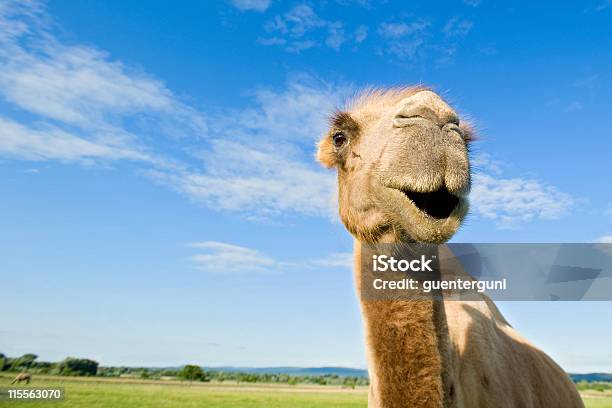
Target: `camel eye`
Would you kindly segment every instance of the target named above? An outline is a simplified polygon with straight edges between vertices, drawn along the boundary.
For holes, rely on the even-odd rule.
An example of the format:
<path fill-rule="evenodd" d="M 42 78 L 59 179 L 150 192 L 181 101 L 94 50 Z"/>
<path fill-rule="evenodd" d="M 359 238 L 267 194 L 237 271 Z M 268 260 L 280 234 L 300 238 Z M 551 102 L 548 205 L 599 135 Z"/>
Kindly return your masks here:
<path fill-rule="evenodd" d="M 336 148 L 338 148 L 342 146 L 346 143 L 347 139 L 347 138 L 343 133 L 339 132 L 339 133 L 334 134 L 333 139 L 333 143 Z"/>

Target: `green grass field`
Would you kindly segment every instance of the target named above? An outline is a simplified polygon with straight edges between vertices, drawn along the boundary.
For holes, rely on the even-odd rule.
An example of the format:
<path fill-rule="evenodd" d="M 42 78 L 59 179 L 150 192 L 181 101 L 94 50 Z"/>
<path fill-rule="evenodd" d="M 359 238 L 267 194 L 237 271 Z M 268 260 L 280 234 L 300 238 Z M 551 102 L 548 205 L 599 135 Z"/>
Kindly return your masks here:
<path fill-rule="evenodd" d="M 81 407 L 108 408 L 123 407 L 159 407 L 170 408 L 174 407 L 257 408 L 275 408 L 332 407 L 336 408 L 353 407 L 365 408 L 367 404 L 367 389 L 364 387 L 353 390 L 327 386 L 311 386 L 301 385 L 293 386 L 258 384 L 229 384 L 195 383 L 191 385 L 174 381 L 152 381 L 128 379 L 80 378 L 68 377 L 48 377 L 36 376 L 28 387 L 63 387 L 65 391 L 65 399 L 59 405 L 66 408 Z M 584 391 L 583 395 L 587 408 L 597 408 L 612 407 L 612 392 Z M 51 407 L 48 402 L 25 402 L 13 403 L 1 402 L 2 406 L 33 407 Z M 0 376 L 0 387 L 8 387 L 11 376 Z"/>

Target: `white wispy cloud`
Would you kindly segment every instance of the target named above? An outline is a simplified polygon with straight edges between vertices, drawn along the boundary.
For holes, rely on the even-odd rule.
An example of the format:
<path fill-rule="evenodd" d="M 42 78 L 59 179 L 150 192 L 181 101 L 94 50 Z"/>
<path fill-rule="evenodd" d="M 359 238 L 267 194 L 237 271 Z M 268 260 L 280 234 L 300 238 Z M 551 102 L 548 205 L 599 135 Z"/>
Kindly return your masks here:
<path fill-rule="evenodd" d="M 612 235 L 605 235 L 596 239 L 595 242 L 600 243 L 612 243 Z"/>
<path fill-rule="evenodd" d="M 380 24 L 377 31 L 384 41 L 384 47 L 383 52 L 393 55 L 401 59 L 408 58 L 414 58 L 420 48 L 424 46 L 429 35 L 427 30 L 431 26 L 430 22 L 422 18 L 409 22 L 384 22 Z"/>
<path fill-rule="evenodd" d="M 354 39 L 357 44 L 361 43 L 367 38 L 368 32 L 368 27 L 365 25 L 361 25 L 356 28 L 356 29 L 354 33 Z"/>
<path fill-rule="evenodd" d="M 256 250 L 231 244 L 215 241 L 205 241 L 190 243 L 189 246 L 197 249 L 199 253 L 190 257 L 197 269 L 205 272 L 220 273 L 233 273 L 240 272 L 244 273 L 261 272 L 270 272 L 278 269 L 280 265 L 277 261 L 272 258 L 267 256 Z"/>
<path fill-rule="evenodd" d="M 284 14 L 275 16 L 274 20 L 268 23 L 267 26 L 270 31 L 278 31 L 284 34 L 289 34 L 296 37 L 302 36 L 313 29 L 325 26 L 325 21 L 316 14 L 312 8 L 312 7 L 306 4 L 298 4 Z"/>
<path fill-rule="evenodd" d="M 103 136 L 97 140 L 89 140 L 64 131 L 47 123 L 39 128 L 28 127 L 14 121 L 0 117 L 0 152 L 5 156 L 28 160 L 40 161 L 53 160 L 64 162 L 77 161 L 87 163 L 103 160 L 137 160 L 147 161 L 152 158 L 145 152 L 134 146 L 128 146 L 120 141 L 106 140 Z"/>
<path fill-rule="evenodd" d="M 481 0 L 464 0 L 464 2 L 465 4 L 475 8 L 479 6 L 481 4 Z"/>
<path fill-rule="evenodd" d="M 605 0 L 601 2 L 593 9 L 597 12 L 600 12 L 607 9 L 612 8 L 612 0 Z"/>
<path fill-rule="evenodd" d="M 445 63 L 452 60 L 458 48 L 456 42 L 466 36 L 473 27 L 472 21 L 453 16 L 443 27 L 437 27 L 426 17 L 414 17 L 405 14 L 387 21 L 371 22 L 373 34 L 378 36 L 375 43 L 377 55 L 389 55 L 401 60 L 411 60 L 418 57 L 433 56 L 436 63 Z M 298 53 L 313 48 L 326 46 L 337 51 L 349 45 L 355 51 L 370 36 L 369 27 L 365 25 L 351 26 L 349 21 L 327 19 L 316 11 L 314 5 L 304 2 L 293 6 L 284 13 L 278 14 L 264 25 L 266 35 L 257 39 L 258 44 L 269 46 L 279 46 L 290 52 Z M 349 6 L 350 1 L 340 1 L 341 6 Z M 361 6 L 371 7 L 368 1 Z"/>
<path fill-rule="evenodd" d="M 204 205 L 214 209 L 239 212 L 247 217 L 258 217 L 288 212 L 320 216 L 329 214 L 333 205 L 334 184 L 332 175 L 320 169 L 313 161 L 314 142 L 326 128 L 325 113 L 341 103 L 350 88 L 337 86 L 305 76 L 291 77 L 285 90 L 257 89 L 252 94 L 252 104 L 241 110 L 232 110 L 208 114 L 215 126 L 209 129 L 202 114 L 178 99 L 160 80 L 111 58 L 108 54 L 89 46 L 64 44 L 53 35 L 44 6 L 39 3 L 3 2 L 0 9 L 0 95 L 17 109 L 31 116 L 28 120 L 0 116 L 0 156 L 35 161 L 53 160 L 62 162 L 93 163 L 127 160 L 140 163 L 140 172 L 166 184 Z M 208 141 L 195 157 L 182 153 L 181 143 L 185 138 Z"/>
<path fill-rule="evenodd" d="M 503 166 L 504 166 L 503 162 L 496 160 L 489 154 L 484 152 L 480 152 L 471 158 L 471 164 L 473 168 L 477 171 L 481 171 L 498 175 L 502 173 Z"/>
<path fill-rule="evenodd" d="M 501 161 L 494 159 L 489 153 L 480 153 L 471 158 L 472 169 L 474 173 L 472 191 L 470 196 L 471 208 L 480 217 L 493 220 L 498 227 L 504 229 L 514 229 L 529 221 L 558 219 L 566 215 L 575 203 L 575 199 L 567 193 L 561 192 L 554 187 L 532 178 L 509 177 L 503 173 L 507 166 Z"/>
<path fill-rule="evenodd" d="M 224 112 L 225 119 L 216 117 L 217 128 L 211 130 L 217 134 L 246 135 L 250 138 L 253 133 L 269 142 L 289 141 L 311 145 L 317 141 L 327 127 L 327 114 L 337 107 L 342 105 L 347 98 L 355 92 L 351 85 L 330 83 L 306 74 L 296 74 L 287 79 L 284 89 L 261 88 L 252 93 L 252 103 L 247 107 L 239 111 Z M 239 117 L 238 122 L 234 117 Z"/>
<path fill-rule="evenodd" d="M 259 39 L 259 42 L 264 45 L 283 45 L 286 51 L 299 53 L 304 50 L 325 44 L 327 46 L 338 51 L 347 40 L 343 22 L 328 20 L 319 16 L 309 4 L 304 3 L 293 6 L 288 12 L 276 16 L 264 26 L 265 31 L 273 37 Z"/>
<path fill-rule="evenodd" d="M 253 104 L 241 110 L 225 112 L 215 120 L 209 139 L 210 148 L 199 153 L 201 167 L 178 171 L 147 171 L 148 175 L 158 181 L 171 186 L 198 202 L 212 208 L 246 213 L 250 217 L 266 217 L 282 213 L 296 213 L 319 216 L 326 216 L 335 212 L 335 181 L 332 174 L 321 169 L 314 162 L 312 155 L 314 143 L 323 133 L 326 128 L 326 114 L 341 103 L 345 96 L 352 92 L 350 86 L 332 85 L 308 76 L 299 75 L 290 79 L 285 90 L 258 89 L 253 95 Z"/>
<path fill-rule="evenodd" d="M 317 259 L 312 260 L 311 264 L 316 267 L 319 266 L 323 267 L 342 268 L 346 268 L 351 269 L 353 266 L 353 254 L 348 252 L 339 252 L 337 253 L 332 253 L 325 257 Z"/>
<path fill-rule="evenodd" d="M 206 126 L 200 114 L 180 101 L 158 80 L 112 59 L 105 53 L 89 46 L 66 44 L 55 38 L 43 4 L 35 1 L 18 2 L 7 0 L 0 5 L 0 94 L 4 100 L 31 116 L 28 124 L 4 117 L 0 122 L 3 142 L 0 146 L 0 153 L 32 160 L 116 160 L 120 159 L 147 160 L 152 158 L 143 152 L 143 146 L 136 134 L 145 126 L 160 128 L 171 136 L 183 132 L 203 132 Z M 136 120 L 143 125 L 129 125 Z"/>
<path fill-rule="evenodd" d="M 543 184 L 539 180 L 516 178 L 500 178 L 478 172 L 473 178 L 473 186 L 471 196 L 472 208 L 482 217 L 494 220 L 500 228 L 515 228 L 526 222 L 542 219 L 554 220 L 566 215 L 574 202 L 573 198 L 568 194 L 558 191 L 555 187 Z"/>
<path fill-rule="evenodd" d="M 177 102 L 169 91 L 158 81 L 135 71 L 131 72 L 120 63 L 109 60 L 107 55 L 99 51 L 83 46 L 66 46 L 53 42 L 40 45 L 39 52 L 26 51 L 22 48 L 15 47 L 10 49 L 10 55 L 3 53 L 0 81 L 3 95 L 7 100 L 27 111 L 61 122 L 82 127 L 86 127 L 105 125 L 109 118 L 116 118 L 126 114 L 151 113 L 158 115 L 169 114 L 173 115 L 188 114 L 189 109 Z"/>
<path fill-rule="evenodd" d="M 284 45 L 288 42 L 285 39 L 277 37 L 272 37 L 268 38 L 258 38 L 257 42 L 262 45 L 270 46 L 279 45 Z"/>
<path fill-rule="evenodd" d="M 446 24 L 443 28 L 443 33 L 450 37 L 463 37 L 467 35 L 471 29 L 473 25 L 471 21 L 464 19 L 455 16 L 448 20 Z"/>
<path fill-rule="evenodd" d="M 451 18 L 441 27 L 426 17 L 405 16 L 380 23 L 376 32 L 379 36 L 378 43 L 378 54 L 391 56 L 403 61 L 415 61 L 426 62 L 441 65 L 453 62 L 459 48 L 459 42 L 467 36 L 473 27 L 473 22 L 456 16 Z"/>
<path fill-rule="evenodd" d="M 204 272 L 217 273 L 276 273 L 300 269 L 318 269 L 325 268 L 344 269 L 352 267 L 352 253 L 333 253 L 321 258 L 290 260 L 283 260 L 264 254 L 257 250 L 250 248 L 217 241 L 190 242 L 188 246 L 195 249 L 198 253 L 189 257 L 195 268 Z"/>
<path fill-rule="evenodd" d="M 239 212 L 250 218 L 265 218 L 284 213 L 294 213 L 318 216 L 331 214 L 335 206 L 334 193 L 335 180 L 330 174 L 307 165 L 298 157 L 284 156 L 277 151 L 245 146 L 238 143 L 222 141 L 214 141 L 212 150 L 204 153 L 204 170 L 177 171 L 167 172 L 156 170 L 147 171 L 148 176 L 179 191 L 198 203 L 214 209 Z"/>
<path fill-rule="evenodd" d="M 252 10 L 253 11 L 262 12 L 266 10 L 271 4 L 271 0 L 230 0 L 233 5 L 237 8 L 242 11 Z"/>
<path fill-rule="evenodd" d="M 391 23 L 387 22 L 381 24 L 378 31 L 380 35 L 386 38 L 392 38 L 397 39 L 409 35 L 421 32 L 430 26 L 430 22 L 423 19 L 419 19 L 410 23 L 400 22 Z"/>
<path fill-rule="evenodd" d="M 374 6 L 376 2 L 375 0 L 336 0 L 336 3 L 343 6 L 355 6 L 355 5 L 367 8 L 370 8 Z"/>
<path fill-rule="evenodd" d="M 328 35 L 324 43 L 329 47 L 335 50 L 339 50 L 342 45 L 346 40 L 345 35 L 343 24 L 340 22 L 331 22 L 327 24 L 328 30 Z"/>

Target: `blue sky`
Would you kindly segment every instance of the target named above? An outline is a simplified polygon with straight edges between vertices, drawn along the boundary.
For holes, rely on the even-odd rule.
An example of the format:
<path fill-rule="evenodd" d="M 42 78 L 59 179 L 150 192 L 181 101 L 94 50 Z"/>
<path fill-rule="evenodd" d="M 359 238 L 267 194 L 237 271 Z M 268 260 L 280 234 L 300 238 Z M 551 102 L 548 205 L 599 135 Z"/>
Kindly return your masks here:
<path fill-rule="evenodd" d="M 104 364 L 172 365 L 192 362 L 207 365 L 326 365 L 365 366 L 361 327 L 349 264 L 352 241 L 334 215 L 334 175 L 313 163 L 314 144 L 325 129 L 325 113 L 363 87 L 422 83 L 432 86 L 474 122 L 481 136 L 474 149 L 475 173 L 471 215 L 455 242 L 575 242 L 612 241 L 612 193 L 609 187 L 612 135 L 607 121 L 612 93 L 612 2 L 601 0 L 561 3 L 515 2 L 510 6 L 485 0 L 447 2 L 301 1 L 236 0 L 224 2 L 48 2 L 6 0 L 0 4 L 0 274 L 2 278 L 0 350 L 10 356 L 32 351 L 51 361 L 70 355 L 92 357 Z M 612 371 L 611 330 L 612 308 L 609 303 L 513 303 L 500 305 L 512 324 L 571 371 Z"/>

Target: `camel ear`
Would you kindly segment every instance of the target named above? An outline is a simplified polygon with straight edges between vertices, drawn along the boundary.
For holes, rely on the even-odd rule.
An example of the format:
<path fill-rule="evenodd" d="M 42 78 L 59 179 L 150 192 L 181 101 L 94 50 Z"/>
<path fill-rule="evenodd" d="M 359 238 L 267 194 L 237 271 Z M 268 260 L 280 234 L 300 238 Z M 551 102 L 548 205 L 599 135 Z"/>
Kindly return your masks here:
<path fill-rule="evenodd" d="M 330 168 L 337 166 L 337 155 L 335 150 L 332 145 L 330 138 L 326 136 L 318 144 L 318 148 L 316 156 L 317 160 L 325 167 Z"/>

